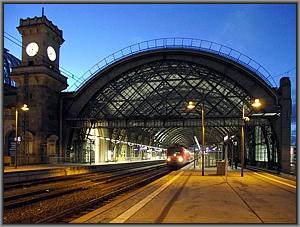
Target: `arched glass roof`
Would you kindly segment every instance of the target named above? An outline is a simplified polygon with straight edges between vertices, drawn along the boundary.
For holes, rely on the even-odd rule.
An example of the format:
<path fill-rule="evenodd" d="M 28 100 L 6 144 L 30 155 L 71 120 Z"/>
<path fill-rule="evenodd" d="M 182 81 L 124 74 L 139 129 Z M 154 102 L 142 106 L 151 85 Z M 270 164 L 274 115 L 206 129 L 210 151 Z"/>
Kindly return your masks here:
<path fill-rule="evenodd" d="M 117 120 L 129 120 L 131 119 L 145 121 L 161 119 L 169 122 L 160 127 L 152 130 L 155 135 L 154 139 L 163 144 L 179 143 L 186 145 L 192 144 L 195 136 L 197 136 L 200 142 L 201 108 L 202 104 L 205 111 L 206 125 L 210 125 L 207 131 L 207 143 L 214 143 L 222 140 L 224 135 L 228 133 L 235 133 L 238 129 L 237 124 L 231 126 L 213 127 L 218 124 L 217 118 L 222 119 L 234 119 L 238 121 L 241 115 L 241 110 L 244 102 L 246 112 L 250 112 L 250 103 L 252 98 L 247 91 L 230 78 L 212 69 L 199 64 L 192 63 L 187 61 L 171 60 L 165 59 L 144 64 L 126 71 L 98 90 L 94 96 L 86 105 L 79 117 L 83 119 L 108 120 L 112 121 Z M 195 110 L 188 110 L 187 103 L 192 100 L 197 104 Z M 190 123 L 192 127 L 187 127 L 188 120 Z M 187 119 L 186 123 L 182 122 Z"/>
<path fill-rule="evenodd" d="M 22 63 L 21 62 L 18 58 L 11 54 L 10 54 L 8 49 L 4 48 L 4 54 L 3 58 L 4 64 L 4 83 L 15 87 L 16 85 L 16 84 L 11 78 L 11 68 L 14 67 L 18 66 Z"/>
<path fill-rule="evenodd" d="M 242 102 L 249 103 L 250 98 L 246 91 L 229 78 L 211 69 L 188 62 L 173 60 L 162 60 L 140 66 L 124 73 L 99 90 L 95 96 L 89 101 L 80 117 L 87 117 L 91 119 L 135 119 L 180 118 L 198 118 L 201 111 L 201 104 L 203 104 L 206 111 L 206 116 L 213 117 L 235 117 L 241 115 L 241 110 Z M 189 111 L 186 106 L 189 101 L 195 101 L 196 107 L 194 111 Z"/>

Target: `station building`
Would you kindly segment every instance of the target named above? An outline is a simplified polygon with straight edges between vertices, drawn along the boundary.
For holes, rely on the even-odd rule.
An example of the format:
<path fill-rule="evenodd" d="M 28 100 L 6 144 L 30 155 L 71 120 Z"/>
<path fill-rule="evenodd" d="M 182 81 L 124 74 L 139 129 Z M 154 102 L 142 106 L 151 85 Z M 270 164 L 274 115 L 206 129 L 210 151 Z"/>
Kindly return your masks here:
<path fill-rule="evenodd" d="M 212 46 L 203 48 L 201 41 L 198 49 L 192 42 L 188 45 L 175 43 L 179 40 L 161 39 L 162 43 L 149 48 L 150 41 L 136 45 L 137 49 L 130 52 L 119 57 L 112 55 L 113 59 L 109 65 L 106 61 L 105 67 L 97 65 L 98 69 L 74 91 L 66 91 L 69 79 L 61 73 L 59 64 L 60 49 L 64 42 L 63 31 L 45 16 L 21 19 L 17 28 L 22 37 L 22 59 L 17 59 L 4 48 L 4 87 L 3 156 L 12 164 L 63 163 L 67 162 L 96 164 L 106 162 L 165 158 L 164 150 L 169 144 L 179 143 L 191 148 L 195 144 L 194 135 L 202 145 L 201 128 L 201 104 L 205 111 L 206 140 L 204 146 L 208 157 L 215 160 L 224 147 L 223 137 L 228 135 L 232 138 L 230 146 L 231 157 L 241 157 L 241 125 L 245 126 L 245 164 L 288 172 L 290 167 L 291 84 L 288 77 L 283 77 L 278 87 L 272 85 L 261 71 L 262 66 L 255 68 L 242 59 L 246 55 L 235 57 L 220 51 L 224 46 L 220 45 L 219 52 L 215 51 Z M 251 102 L 258 97 L 262 98 L 264 106 L 258 113 L 251 109 Z M 186 109 L 186 103 L 191 100 L 196 103 L 196 108 L 193 112 Z M 250 122 L 245 122 L 241 117 L 244 111 L 250 116 Z M 30 111 L 22 111 L 23 104 L 27 104 Z M 16 127 L 18 136 L 16 159 Z M 148 47 L 141 47 L 146 43 Z"/>

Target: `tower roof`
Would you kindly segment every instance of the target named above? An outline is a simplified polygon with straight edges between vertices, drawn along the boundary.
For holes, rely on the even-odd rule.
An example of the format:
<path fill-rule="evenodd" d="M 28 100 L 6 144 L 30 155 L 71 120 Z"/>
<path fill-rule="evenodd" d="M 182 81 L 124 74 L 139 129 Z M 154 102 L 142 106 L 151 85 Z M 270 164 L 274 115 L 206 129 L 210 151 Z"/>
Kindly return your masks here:
<path fill-rule="evenodd" d="M 61 39 L 60 42 L 61 43 L 65 42 L 64 41 L 63 36 L 63 32 L 55 25 L 44 15 L 40 17 L 27 18 L 25 19 L 20 19 L 20 24 L 17 28 L 22 35 L 24 34 L 24 28 L 30 27 L 34 27 L 43 25 L 45 26 L 52 31 Z"/>
<path fill-rule="evenodd" d="M 3 60 L 4 64 L 4 83 L 12 86 L 16 86 L 14 81 L 11 78 L 11 68 L 14 67 L 18 66 L 22 63 L 21 62 L 18 58 L 11 54 L 10 54 L 8 49 L 4 48 L 4 56 Z"/>

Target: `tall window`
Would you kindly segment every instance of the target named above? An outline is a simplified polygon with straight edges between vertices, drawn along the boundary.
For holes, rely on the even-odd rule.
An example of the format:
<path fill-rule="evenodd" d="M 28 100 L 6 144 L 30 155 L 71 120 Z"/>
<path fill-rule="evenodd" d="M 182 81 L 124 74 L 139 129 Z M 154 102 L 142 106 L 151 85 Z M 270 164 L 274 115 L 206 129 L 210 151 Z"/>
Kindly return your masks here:
<path fill-rule="evenodd" d="M 256 126 L 255 129 L 255 160 L 257 161 L 261 161 L 266 162 L 268 161 L 267 154 L 267 147 L 266 143 L 262 130 L 260 126 Z"/>

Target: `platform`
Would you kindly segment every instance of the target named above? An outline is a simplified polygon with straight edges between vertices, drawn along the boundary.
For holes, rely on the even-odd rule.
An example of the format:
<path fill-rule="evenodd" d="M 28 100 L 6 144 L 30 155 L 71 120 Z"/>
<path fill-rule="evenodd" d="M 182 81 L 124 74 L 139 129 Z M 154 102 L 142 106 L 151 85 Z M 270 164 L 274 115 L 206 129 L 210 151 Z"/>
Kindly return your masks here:
<path fill-rule="evenodd" d="M 151 164 L 156 163 L 164 163 L 166 160 L 146 160 L 144 161 L 137 161 L 115 162 L 110 162 L 94 164 L 90 165 L 91 164 L 73 164 L 69 163 L 63 164 L 50 164 L 28 165 L 23 165 L 15 167 L 11 166 L 7 167 L 7 166 L 3 167 L 3 180 L 4 184 L 7 183 L 17 183 L 25 181 L 41 179 L 52 177 L 56 177 L 63 176 L 79 174 L 90 173 L 100 171 L 110 170 L 116 168 L 120 168 L 122 165 L 125 169 L 127 165 L 133 166 L 138 165 L 143 162 Z"/>
<path fill-rule="evenodd" d="M 216 169 L 205 169 L 205 176 L 201 176 L 201 170 L 190 165 L 190 166 L 180 170 L 174 171 L 166 176 L 144 187 L 128 193 L 105 205 L 71 222 L 72 223 L 142 223 L 146 224 L 151 223 L 253 223 L 296 223 L 297 218 L 296 209 L 297 204 L 296 191 L 296 182 L 291 180 L 278 177 L 265 173 L 255 173 L 251 171 L 244 170 L 244 177 L 240 177 L 240 170 L 233 170 L 229 168 L 227 177 L 216 175 Z"/>

